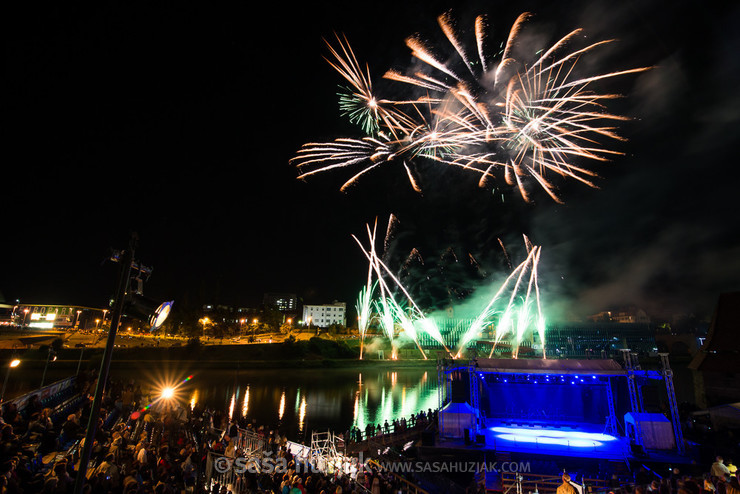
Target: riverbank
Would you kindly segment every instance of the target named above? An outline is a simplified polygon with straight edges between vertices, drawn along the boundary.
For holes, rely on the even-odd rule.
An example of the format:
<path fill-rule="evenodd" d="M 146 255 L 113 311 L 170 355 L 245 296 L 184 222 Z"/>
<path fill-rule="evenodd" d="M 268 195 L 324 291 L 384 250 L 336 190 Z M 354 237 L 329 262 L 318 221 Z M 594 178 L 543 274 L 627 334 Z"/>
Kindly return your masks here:
<path fill-rule="evenodd" d="M 144 365 L 148 362 L 169 363 L 201 369 L 248 369 L 363 368 L 381 366 L 390 366 L 394 368 L 417 367 L 433 368 L 437 363 L 433 355 L 425 361 L 416 350 L 401 351 L 402 357 L 398 360 L 370 358 L 359 359 L 359 349 L 346 343 L 316 338 L 304 341 L 288 341 L 280 343 L 266 343 L 215 345 L 190 344 L 181 346 L 161 346 L 114 348 L 111 369 Z M 51 365 L 58 370 L 62 368 L 76 370 L 78 366 L 83 370 L 99 368 L 104 352 L 104 348 L 59 348 L 55 350 L 56 359 Z M 48 346 L 39 348 L 19 351 L 6 350 L 0 351 L 0 359 L 18 358 L 22 359 L 24 369 L 43 369 L 49 354 Z"/>

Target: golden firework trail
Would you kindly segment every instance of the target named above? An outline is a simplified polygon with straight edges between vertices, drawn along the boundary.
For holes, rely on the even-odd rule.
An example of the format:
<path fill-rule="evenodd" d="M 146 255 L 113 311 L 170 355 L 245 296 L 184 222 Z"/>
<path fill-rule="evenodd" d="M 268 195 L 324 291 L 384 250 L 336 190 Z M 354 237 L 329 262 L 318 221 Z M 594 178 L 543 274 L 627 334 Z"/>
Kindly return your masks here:
<path fill-rule="evenodd" d="M 593 42 L 584 47 L 573 46 L 583 38 L 581 29 L 573 30 L 531 59 L 521 60 L 517 58 L 523 50 L 517 43 L 532 14 L 524 12 L 514 21 L 498 60 L 486 50 L 488 20 L 483 16 L 477 17 L 474 24 L 475 48 L 470 50 L 457 31 L 452 13 L 438 16 L 437 21 L 455 56 L 441 58 L 418 36 L 409 36 L 405 41 L 413 57 L 422 62 L 422 67 L 410 73 L 394 69 L 386 71 L 384 79 L 420 90 L 422 94 L 400 100 L 379 97 L 374 91 L 369 68 L 360 64 L 345 37 L 337 35 L 336 47 L 327 42 L 331 56 L 327 61 L 351 86 L 342 98 L 344 112 L 370 135 L 363 138 L 340 138 L 328 143 L 308 143 L 302 146 L 290 162 L 299 168 L 299 178 L 304 179 L 316 174 L 348 167 L 359 168 L 340 188 L 345 191 L 367 173 L 385 164 L 401 163 L 414 190 L 421 191 L 420 183 L 411 166 L 415 160 L 421 159 L 479 174 L 478 186 L 483 187 L 496 180 L 517 188 L 523 199 L 530 201 L 532 186 L 542 188 L 554 201 L 561 202 L 553 176 L 594 187 L 597 174 L 580 162 L 587 161 L 606 162 L 623 153 L 602 144 L 603 140 L 616 141 L 625 140 L 618 134 L 616 124 L 628 118 L 608 112 L 605 104 L 620 95 L 594 90 L 596 83 L 618 77 L 637 74 L 650 68 L 644 67 L 584 76 L 578 75 L 577 64 L 582 57 L 614 40 Z"/>

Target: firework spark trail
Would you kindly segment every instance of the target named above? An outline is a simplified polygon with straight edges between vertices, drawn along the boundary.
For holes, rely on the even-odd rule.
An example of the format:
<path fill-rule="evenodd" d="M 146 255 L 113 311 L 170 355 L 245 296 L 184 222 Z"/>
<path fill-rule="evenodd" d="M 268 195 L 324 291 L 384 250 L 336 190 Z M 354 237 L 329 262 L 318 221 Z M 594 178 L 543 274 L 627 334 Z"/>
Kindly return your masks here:
<path fill-rule="evenodd" d="M 533 244 L 525 234 L 524 241 L 527 252 L 526 258 L 508 275 L 486 307 L 480 312 L 460 339 L 455 353 L 451 353 L 434 319 L 426 317 L 397 277 L 378 256 L 375 248 L 377 220 L 374 227 L 366 226 L 370 247 L 366 248 L 356 236 L 352 236 L 369 262 L 367 283 L 360 294 L 357 307 L 361 338 L 361 359 L 365 331 L 370 321 L 370 308 L 374 307 L 379 323 L 391 342 L 394 338 L 394 329 L 396 321 L 403 331 L 416 345 L 423 357 L 427 358 L 419 341 L 419 333 L 427 334 L 441 345 L 453 358 L 459 358 L 468 343 L 487 326 L 494 323 L 494 315 L 500 314 L 495 330 L 494 341 L 489 358 L 504 337 L 511 333 L 514 339 L 513 357 L 517 358 L 519 348 L 527 331 L 533 326 L 538 333 L 543 346 L 543 358 L 545 358 L 544 345 L 545 320 L 542 314 L 537 272 L 542 248 Z M 386 280 L 387 275 L 406 299 L 409 308 L 404 308 L 396 301 Z M 508 289 L 510 293 L 503 309 L 496 306 Z M 372 295 L 376 283 L 381 296 L 378 301 L 372 301 Z M 447 248 L 442 257 L 455 252 Z M 413 249 L 409 259 L 419 253 Z M 373 273 L 378 280 L 372 283 Z"/>
<path fill-rule="evenodd" d="M 416 331 L 411 320 L 391 295 L 391 291 L 382 276 L 381 265 L 387 269 L 380 259 L 374 254 L 374 246 L 373 242 L 368 252 L 356 236 L 351 235 L 358 244 L 368 260 L 372 269 L 375 271 L 376 276 L 381 288 L 381 293 L 382 299 L 387 301 L 394 316 L 394 319 L 399 321 L 399 325 L 403 328 L 409 338 L 413 340 L 424 358 L 427 359 L 426 355 L 418 342 Z M 368 233 L 371 238 L 373 238 L 367 226 Z M 394 280 L 398 283 L 394 276 L 388 272 Z M 399 282 L 398 286 L 403 289 Z"/>
<path fill-rule="evenodd" d="M 512 265 L 507 251 L 502 240 L 498 237 L 497 239 L 501 247 L 505 257 L 509 269 L 512 269 Z"/>
<path fill-rule="evenodd" d="M 391 303 L 387 297 L 381 296 L 379 300 L 374 303 L 376 311 L 378 315 L 378 321 L 381 327 L 391 342 L 392 343 L 395 337 L 394 316 L 391 307 Z"/>
<path fill-rule="evenodd" d="M 533 325 L 537 331 L 543 344 L 543 358 L 545 357 L 544 348 L 544 328 L 545 320 L 542 314 L 537 272 L 541 251 L 541 247 L 533 245 L 527 236 L 523 236 L 528 256 L 505 279 L 487 305 L 473 321 L 458 342 L 455 357 L 459 358 L 467 344 L 480 332 L 487 326 L 494 323 L 495 316 L 499 314 L 498 321 L 494 330 L 494 339 L 489 358 L 493 355 L 496 347 L 506 335 L 513 334 L 514 340 L 514 350 L 512 354 L 515 359 L 518 355 L 518 350 L 525 334 Z M 497 308 L 505 293 L 510 293 L 503 309 Z M 526 289 L 521 289 L 526 283 Z M 525 278 L 528 272 L 530 277 Z"/>
<path fill-rule="evenodd" d="M 413 340 L 425 360 L 428 359 L 418 340 L 418 335 L 413 320 L 409 317 L 404 309 L 391 297 L 389 300 L 391 303 L 391 308 L 395 318 L 408 337 Z"/>
<path fill-rule="evenodd" d="M 356 308 L 358 315 L 358 327 L 360 335 L 360 359 L 362 360 L 363 357 L 364 341 L 366 333 L 370 320 L 370 313 L 372 306 L 372 301 L 374 284 L 371 284 L 371 278 L 372 270 L 369 270 L 367 286 L 363 287 L 358 297 Z"/>
<path fill-rule="evenodd" d="M 434 319 L 423 317 L 415 321 L 418 323 L 421 330 L 426 333 L 430 336 L 442 346 L 448 354 L 451 354 L 437 325 Z"/>
<path fill-rule="evenodd" d="M 388 252 L 390 244 L 391 239 L 394 233 L 398 223 L 398 219 L 395 215 L 391 213 L 389 217 L 386 233 L 384 240 L 384 256 Z"/>
<path fill-rule="evenodd" d="M 485 16 L 478 16 L 475 21 L 475 32 L 479 59 L 484 73 L 488 72 L 489 68 L 487 62 L 484 48 L 484 44 L 486 36 L 486 29 L 487 21 Z"/>
<path fill-rule="evenodd" d="M 416 36 L 407 37 L 406 45 L 426 69 L 408 75 L 398 70 L 388 70 L 382 78 L 423 90 L 423 95 L 398 101 L 378 98 L 374 93 L 369 68 L 361 66 L 346 39 L 337 35 L 338 49 L 328 44 L 332 58 L 327 60 L 351 86 L 349 93 L 342 96 L 344 113 L 374 139 L 337 140 L 333 143 L 307 143 L 292 160 L 301 170 L 299 178 L 303 179 L 317 173 L 353 166 L 364 167 L 340 187 L 344 191 L 361 177 L 383 164 L 397 162 L 402 165 L 413 188 L 420 192 L 419 180 L 412 171 L 412 161 L 421 158 L 480 174 L 479 186 L 484 187 L 502 171 L 506 183 L 517 188 L 523 199 L 531 200 L 530 188 L 535 185 L 542 189 L 555 201 L 562 202 L 556 191 L 556 186 L 547 175 L 552 174 L 593 187 L 596 174 L 574 161 L 580 160 L 607 161 L 622 154 L 599 144 L 599 138 L 622 141 L 614 126 L 599 123 L 629 120 L 606 111 L 604 103 L 619 96 L 589 90 L 593 83 L 644 72 L 649 66 L 578 77 L 575 68 L 581 57 L 614 40 L 593 42 L 584 47 L 569 47 L 582 37 L 582 28 L 574 29 L 538 54 L 532 61 L 517 59 L 514 53 L 521 33 L 532 14 L 522 13 L 512 25 L 497 64 L 485 49 L 487 21 L 482 15 L 475 19 L 475 49 L 467 49 L 456 29 L 452 15 L 448 12 L 438 17 L 438 24 L 455 55 L 467 69 L 461 73 L 452 67 L 453 60 L 438 56 Z"/>
<path fill-rule="evenodd" d="M 398 130 L 404 133 L 404 129 L 415 126 L 415 121 L 399 110 L 388 107 L 405 103 L 377 98 L 373 91 L 369 68 L 362 69 L 346 38 L 336 34 L 338 49 L 324 40 L 334 59 L 324 58 L 354 89 L 341 100 L 343 110 L 351 116 L 351 121 L 359 123 L 368 134 L 375 134 L 379 129 L 379 120 L 395 135 Z"/>
<path fill-rule="evenodd" d="M 525 235 L 525 240 L 529 253 L 527 259 L 523 262 L 524 267 L 519 274 L 504 314 L 508 314 L 509 321 L 516 315 L 517 321 L 516 326 L 514 358 L 518 355 L 518 350 L 525 332 L 531 325 L 533 320 L 530 314 L 531 295 L 534 287 L 536 297 L 536 301 L 538 313 L 534 318 L 535 325 L 544 325 L 544 317 L 542 316 L 541 307 L 539 299 L 539 289 L 537 285 L 537 268 L 541 251 L 541 247 L 533 246 Z M 520 285 L 523 279 L 524 275 L 528 270 L 530 274 L 527 284 L 527 288 L 522 304 L 516 307 L 514 303 Z M 503 335 L 496 334 L 496 343 L 498 343 Z M 543 345 L 543 357 L 545 356 L 544 349 L 544 333 L 541 334 Z M 538 331 L 545 329 L 535 326 Z"/>
<path fill-rule="evenodd" d="M 418 321 L 421 329 L 437 341 L 447 353 L 451 353 L 434 321 L 426 317 L 406 289 L 388 267 L 377 255 L 374 248 L 375 232 L 371 232 L 369 225 L 365 225 L 370 241 L 370 248 L 366 250 L 356 236 L 352 236 L 358 244 L 367 258 L 371 267 L 374 271 L 381 287 L 381 299 L 390 305 L 392 313 L 401 326 L 416 344 L 425 359 L 427 358 L 418 341 L 418 332 L 415 325 Z M 411 312 L 410 317 L 391 295 L 391 291 L 383 278 L 383 273 L 390 277 L 405 297 L 410 306 Z M 388 312 L 384 309 L 384 315 Z"/>
<path fill-rule="evenodd" d="M 493 316 L 498 312 L 494 306 L 505 291 L 512 280 L 520 274 L 526 267 L 527 260 L 518 265 L 504 281 L 486 306 L 474 320 L 470 327 L 463 335 L 458 344 L 456 357 L 461 356 L 462 351 L 465 347 L 475 336 L 479 332 L 484 328 L 493 322 Z M 500 321 L 499 326 L 504 326 Z M 498 336 L 498 327 L 496 330 Z M 497 338 L 496 342 L 501 338 Z M 513 291 L 514 295 L 517 292 Z"/>

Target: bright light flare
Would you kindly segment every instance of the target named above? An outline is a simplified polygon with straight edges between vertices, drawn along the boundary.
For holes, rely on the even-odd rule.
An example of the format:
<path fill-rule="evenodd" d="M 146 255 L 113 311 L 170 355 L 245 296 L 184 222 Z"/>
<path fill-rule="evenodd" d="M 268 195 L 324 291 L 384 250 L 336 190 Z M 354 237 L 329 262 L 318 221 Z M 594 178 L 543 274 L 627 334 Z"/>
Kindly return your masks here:
<path fill-rule="evenodd" d="M 160 390 L 159 397 L 152 402 L 140 409 L 140 413 L 152 408 L 161 402 L 173 402 L 179 400 L 180 397 L 177 391 L 180 387 L 193 379 L 193 375 L 189 375 L 181 381 L 175 385 L 167 384 L 167 380 L 156 385 Z M 192 409 L 196 403 L 197 390 L 191 399 L 190 405 Z"/>

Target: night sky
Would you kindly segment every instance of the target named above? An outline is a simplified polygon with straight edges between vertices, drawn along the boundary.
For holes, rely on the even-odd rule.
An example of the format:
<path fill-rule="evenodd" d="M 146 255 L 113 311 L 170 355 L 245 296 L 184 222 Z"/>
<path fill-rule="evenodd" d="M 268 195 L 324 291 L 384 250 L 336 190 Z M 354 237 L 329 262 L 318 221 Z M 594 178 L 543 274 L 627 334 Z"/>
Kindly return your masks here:
<path fill-rule="evenodd" d="M 398 219 L 386 258 L 398 267 L 415 246 L 426 263 L 413 271 L 417 289 L 433 298 L 443 282 L 428 274 L 454 258 L 467 266 L 451 276 L 459 294 L 485 294 L 502 273 L 500 238 L 514 257 L 521 253 L 523 233 L 544 248 L 540 276 L 552 318 L 585 313 L 633 303 L 653 313 L 710 313 L 720 292 L 740 289 L 740 260 L 735 143 L 740 141 L 739 7 L 712 8 L 711 2 L 638 1 L 616 2 L 444 2 L 436 1 L 371 2 L 351 9 L 346 2 L 324 2 L 319 6 L 237 2 L 101 2 L 84 6 L 19 2 L 3 8 L 2 136 L 3 174 L 1 201 L 5 225 L 2 237 L 0 291 L 6 300 L 103 306 L 112 294 L 117 266 L 105 260 L 111 248 L 124 249 L 133 230 L 140 236 L 137 259 L 154 269 L 144 293 L 154 298 L 255 306 L 266 292 L 295 292 L 309 304 L 343 300 L 353 307 L 368 267 L 351 234 L 364 238 L 365 224 L 376 219 L 382 232 L 392 212 Z M 424 195 L 413 193 L 401 165 L 389 165 L 343 193 L 338 189 L 353 172 L 339 171 L 299 181 L 290 160 L 303 143 L 363 135 L 339 114 L 336 93 L 342 80 L 325 61 L 324 37 L 343 32 L 377 81 L 388 68 L 412 63 L 403 39 L 417 32 L 437 37 L 436 17 L 451 7 L 466 28 L 477 13 L 488 13 L 496 39 L 504 39 L 519 12 L 534 12 L 529 28 L 551 42 L 580 26 L 591 40 L 618 38 L 619 42 L 583 59 L 584 67 L 605 72 L 649 65 L 655 69 L 619 81 L 617 89 L 626 95 L 610 108 L 634 119 L 620 127 L 628 142 L 613 145 L 626 154 L 607 164 L 585 163 L 600 173 L 599 189 L 558 181 L 564 205 L 556 204 L 540 193 L 529 205 L 508 188 L 478 189 L 477 175 L 420 164 Z M 469 270 L 470 255 L 480 266 Z"/>

